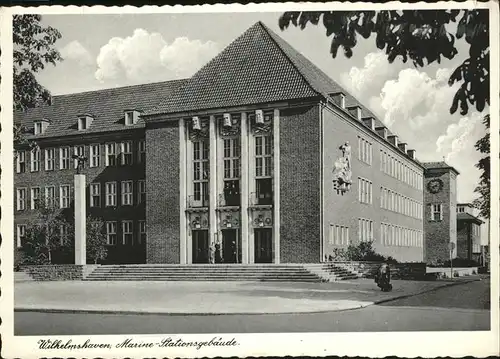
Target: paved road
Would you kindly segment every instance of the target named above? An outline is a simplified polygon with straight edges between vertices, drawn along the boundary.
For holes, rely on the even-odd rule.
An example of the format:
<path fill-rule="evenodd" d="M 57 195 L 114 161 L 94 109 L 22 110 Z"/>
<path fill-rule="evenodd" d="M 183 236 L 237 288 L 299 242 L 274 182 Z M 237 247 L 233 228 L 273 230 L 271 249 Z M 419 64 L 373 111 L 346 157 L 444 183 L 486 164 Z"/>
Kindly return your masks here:
<path fill-rule="evenodd" d="M 229 315 L 205 316 L 132 315 L 111 315 L 15 312 L 15 331 L 16 335 L 140 334 L 171 333 L 245 333 L 268 332 L 308 332 L 389 331 L 489 330 L 490 324 L 489 301 L 489 279 L 481 281 L 444 288 L 421 295 L 356 310 L 340 312 L 292 315 Z"/>

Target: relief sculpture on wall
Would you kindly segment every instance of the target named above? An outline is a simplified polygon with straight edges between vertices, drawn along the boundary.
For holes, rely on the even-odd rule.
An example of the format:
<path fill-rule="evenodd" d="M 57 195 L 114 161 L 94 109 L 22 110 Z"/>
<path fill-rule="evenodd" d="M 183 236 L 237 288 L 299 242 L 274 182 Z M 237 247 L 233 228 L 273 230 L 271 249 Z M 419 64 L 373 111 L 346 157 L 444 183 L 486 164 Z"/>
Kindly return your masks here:
<path fill-rule="evenodd" d="M 344 195 L 343 194 L 349 190 L 352 183 L 351 157 L 351 147 L 348 142 L 347 142 L 338 148 L 342 151 L 342 157 L 338 158 L 334 163 L 333 176 L 334 189 L 340 194 Z"/>

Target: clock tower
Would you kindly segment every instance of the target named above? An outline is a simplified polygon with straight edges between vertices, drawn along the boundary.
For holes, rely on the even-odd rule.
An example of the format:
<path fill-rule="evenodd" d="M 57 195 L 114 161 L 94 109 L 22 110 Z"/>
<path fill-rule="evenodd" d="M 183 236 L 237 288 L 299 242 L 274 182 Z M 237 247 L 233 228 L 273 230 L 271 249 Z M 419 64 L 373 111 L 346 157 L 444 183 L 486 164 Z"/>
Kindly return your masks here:
<path fill-rule="evenodd" d="M 424 255 L 424 260 L 428 263 L 434 263 L 449 260 L 450 256 L 449 245 L 450 242 L 455 243 L 453 247 L 452 258 L 456 257 L 457 228 L 456 217 L 457 195 L 457 178 L 459 172 L 445 162 L 430 162 L 422 164 L 425 168 L 424 175 L 424 234 L 425 238 Z"/>

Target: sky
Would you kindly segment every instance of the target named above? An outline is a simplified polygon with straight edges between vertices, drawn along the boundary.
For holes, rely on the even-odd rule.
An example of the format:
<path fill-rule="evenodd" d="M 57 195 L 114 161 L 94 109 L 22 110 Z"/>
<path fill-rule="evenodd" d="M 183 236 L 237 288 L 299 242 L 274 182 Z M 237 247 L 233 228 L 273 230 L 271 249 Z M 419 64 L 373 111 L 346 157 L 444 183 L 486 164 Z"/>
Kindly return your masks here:
<path fill-rule="evenodd" d="M 409 148 L 415 149 L 419 161 L 445 161 L 459 171 L 457 196 L 459 202 L 471 202 L 476 196 L 474 192 L 480 173 L 475 165 L 480 157 L 474 147 L 475 142 L 484 135 L 485 129 L 481 120 L 485 113 L 477 113 L 471 105 L 468 115 L 450 114 L 449 110 L 456 87 L 448 87 L 449 74 L 467 57 L 468 48 L 465 42 L 457 41 L 458 56 L 451 60 L 444 59 L 440 64 L 432 64 L 423 68 L 415 68 L 412 63 L 404 64 L 398 59 L 389 65 L 385 54 L 376 48 L 374 39 L 359 39 L 352 58 L 347 59 L 340 50 L 335 59 L 329 52 L 331 39 L 327 37 L 323 26 L 308 26 L 304 31 L 294 27 L 281 31 L 278 26 L 279 13 L 252 13 L 84 15 L 43 15 L 42 22 L 59 30 L 63 37 L 55 44 L 65 60 L 55 66 L 49 66 L 38 74 L 38 80 L 55 95 L 189 77 L 257 21 L 261 21 L 283 38 L 368 107 L 403 141 L 408 143 Z"/>

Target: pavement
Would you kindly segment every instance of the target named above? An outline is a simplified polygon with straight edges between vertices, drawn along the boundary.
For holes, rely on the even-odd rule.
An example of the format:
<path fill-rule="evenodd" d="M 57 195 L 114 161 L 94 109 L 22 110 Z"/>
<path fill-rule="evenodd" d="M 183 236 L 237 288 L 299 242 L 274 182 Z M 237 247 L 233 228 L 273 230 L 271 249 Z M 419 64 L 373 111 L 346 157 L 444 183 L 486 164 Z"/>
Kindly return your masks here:
<path fill-rule="evenodd" d="M 392 280 L 393 292 L 381 292 L 372 279 L 360 279 L 348 281 L 325 283 L 273 282 L 197 282 L 115 281 L 95 282 L 91 281 L 15 282 L 14 308 L 16 312 L 89 313 L 114 314 L 158 314 L 169 315 L 280 314 L 333 312 L 361 308 L 434 291 L 440 288 L 463 284 L 481 280 L 479 276 L 473 276 L 435 281 L 418 281 Z"/>

